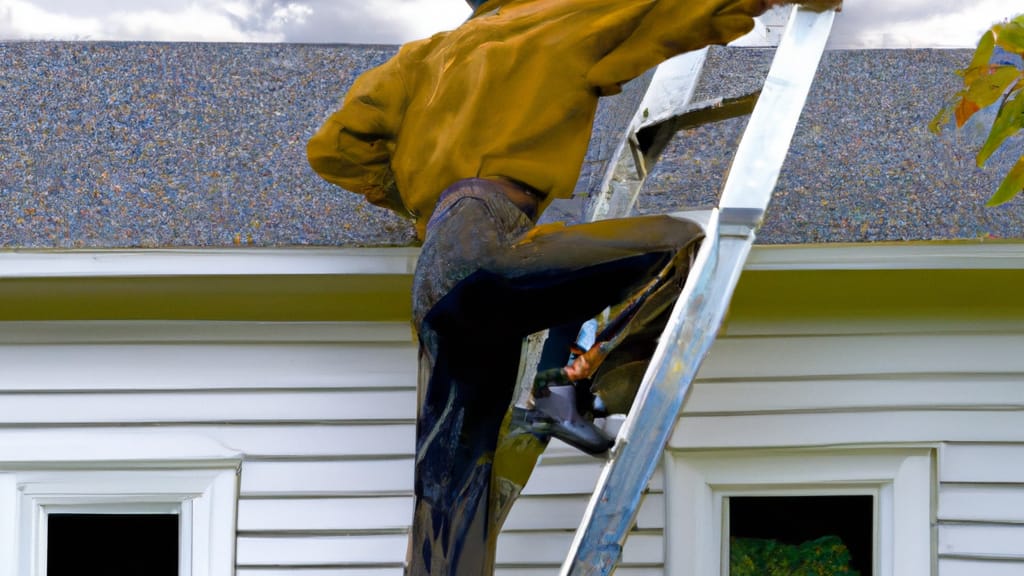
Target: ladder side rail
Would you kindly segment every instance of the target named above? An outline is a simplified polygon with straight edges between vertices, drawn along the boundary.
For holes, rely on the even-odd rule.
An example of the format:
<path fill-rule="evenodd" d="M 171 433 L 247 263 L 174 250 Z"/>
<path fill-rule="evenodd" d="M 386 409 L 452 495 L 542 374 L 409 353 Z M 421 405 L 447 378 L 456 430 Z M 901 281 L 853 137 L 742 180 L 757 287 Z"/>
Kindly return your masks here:
<path fill-rule="evenodd" d="M 660 454 L 669 437 L 700 360 L 713 341 L 717 288 L 715 283 L 718 255 L 718 213 L 713 211 L 707 227 L 707 236 L 701 246 L 688 281 L 673 310 L 672 316 L 658 345 L 633 406 L 650 407 L 639 414 L 634 410 L 621 429 L 609 460 L 602 472 L 561 571 L 561 575 L 609 575 L 619 560 L 625 537 L 632 525 L 646 486 L 658 464 L 658 459 L 649 457 L 652 452 Z M 676 353 L 683 349 L 682 358 Z"/>
<path fill-rule="evenodd" d="M 748 212 L 758 218 L 750 223 L 755 229 L 759 226 L 777 182 L 833 23 L 835 12 L 830 10 L 818 13 L 794 6 L 793 12 L 743 136 L 737 147 L 732 165 L 723 187 L 719 205 L 723 212 L 735 210 Z"/>
<path fill-rule="evenodd" d="M 760 98 L 739 146 L 723 191 L 720 211 L 713 222 L 670 321 L 666 327 L 610 459 L 602 473 L 560 574 L 564 575 L 606 575 L 613 571 L 621 556 L 623 543 L 634 521 L 639 503 L 674 427 L 697 370 L 715 338 L 776 183 L 834 19 L 834 12 L 815 13 L 795 7 L 773 63 Z"/>

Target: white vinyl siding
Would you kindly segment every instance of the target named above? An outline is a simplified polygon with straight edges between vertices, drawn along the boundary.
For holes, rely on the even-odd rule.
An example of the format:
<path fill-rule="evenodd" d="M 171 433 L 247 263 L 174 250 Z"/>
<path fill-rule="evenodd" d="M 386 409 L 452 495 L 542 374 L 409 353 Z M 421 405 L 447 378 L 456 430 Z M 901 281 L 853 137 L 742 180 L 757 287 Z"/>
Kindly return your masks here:
<path fill-rule="evenodd" d="M 749 324 L 738 321 L 717 341 L 701 371 L 670 444 L 684 457 L 692 451 L 807 448 L 843 450 L 892 446 L 937 448 L 935 558 L 938 576 L 999 576 L 1024 573 L 1024 353 L 1024 322 L 1017 319 L 945 323 L 935 318 L 898 320 L 891 319 Z"/>
<path fill-rule="evenodd" d="M 242 576 L 400 574 L 410 514 L 415 400 L 415 350 L 406 324 L 142 323 L 12 323 L 0 327 L 0 444 L 117 435 L 188 435 L 205 437 L 242 454 L 238 516 L 238 574 Z M 1024 333 L 1003 321 L 944 330 L 933 322 L 888 324 L 873 330 L 869 323 L 790 326 L 733 323 L 705 364 L 671 443 L 678 450 L 909 445 L 939 446 L 937 558 L 940 576 L 1024 574 L 1024 472 L 1024 385 Z M 554 442 L 509 519 L 500 543 L 498 576 L 556 574 L 602 465 Z M 624 551 L 622 575 L 650 576 L 663 574 L 665 513 L 664 481 L 659 470 Z"/>
<path fill-rule="evenodd" d="M 165 446 L 159 438 L 198 437 L 242 455 L 237 516 L 237 564 L 239 576 L 399 575 L 404 561 L 412 504 L 416 353 L 409 325 L 400 323 L 144 322 L 0 322 L 0 446 L 59 446 L 78 441 L 81 450 L 61 450 L 61 459 L 74 458 L 78 462 L 119 457 L 118 438 L 154 438 L 152 446 Z M 549 575 L 557 573 L 603 463 L 554 441 L 509 519 L 499 543 L 498 575 Z M 664 498 L 660 472 L 625 550 L 622 574 L 629 576 L 661 575 Z M 0 449 L 0 469 L 15 466 L 22 452 Z M 146 458 L 136 450 L 131 459 Z"/>
<path fill-rule="evenodd" d="M 191 322 L 55 323 L 0 324 L 0 443 L 55 444 L 78 438 L 100 438 L 99 442 L 83 443 L 81 459 L 118 452 L 101 444 L 119 437 L 200 436 L 242 454 L 238 507 L 237 559 L 239 574 L 293 565 L 340 574 L 386 574 L 401 570 L 411 512 L 412 460 L 414 437 L 416 354 L 408 324 Z"/>
<path fill-rule="evenodd" d="M 941 481 L 938 505 L 938 548 L 940 576 L 1024 574 L 1024 443 L 957 443 L 946 444 L 941 454 L 939 472 Z M 1018 410 L 1017 428 L 1024 427 L 1024 418 Z"/>
<path fill-rule="evenodd" d="M 605 461 L 583 456 L 561 443 L 553 442 L 509 516 L 499 541 L 497 576 L 524 574 L 540 576 L 557 576 Z M 635 575 L 662 574 L 664 559 L 664 544 L 665 508 L 663 474 L 659 467 L 652 479 L 648 493 L 638 513 L 635 526 L 625 544 L 618 574 Z"/>

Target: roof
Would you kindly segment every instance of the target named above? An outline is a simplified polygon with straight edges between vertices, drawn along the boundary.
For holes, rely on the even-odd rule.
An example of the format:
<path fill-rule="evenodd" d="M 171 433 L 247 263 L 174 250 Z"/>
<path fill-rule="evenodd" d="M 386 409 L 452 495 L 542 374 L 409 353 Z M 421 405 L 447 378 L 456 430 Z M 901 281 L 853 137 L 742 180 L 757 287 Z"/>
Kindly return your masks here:
<path fill-rule="evenodd" d="M 955 70 L 970 61 L 970 51 L 922 49 L 918 50 L 830 50 L 824 54 L 758 239 L 762 244 L 1011 238 L 1024 238 L 1024 199 L 1020 198 L 997 208 L 983 206 L 1022 149 L 1009 141 L 982 170 L 975 166 L 974 157 L 988 129 L 974 120 L 958 133 L 950 128 L 938 137 L 927 130 L 928 123 L 957 86 Z M 647 180 L 637 209 L 644 214 L 714 204 L 748 117 L 740 117 L 678 133 Z M 767 49 L 712 48 L 693 101 L 708 99 L 700 93 L 736 97 L 757 89 L 767 70 L 774 50 Z"/>
<path fill-rule="evenodd" d="M 393 246 L 413 243 L 412 224 L 320 180 L 305 163 L 305 141 L 339 102 L 357 74 L 391 56 L 395 46 L 53 42 L 0 43 L 0 202 L 0 248 L 76 248 L 270 246 Z M 894 50 L 827 52 L 759 240 L 765 244 L 1022 236 L 1024 213 L 1020 199 L 995 210 L 981 206 L 1011 161 L 1008 145 L 983 172 L 974 167 L 970 151 L 950 144 L 964 133 L 938 138 L 926 131 L 927 122 L 958 79 L 952 71 L 970 58 L 967 51 Z M 640 212 L 658 212 L 713 203 L 744 121 L 735 119 L 680 133 L 670 145 L 639 199 Z M 725 94 L 757 88 L 772 54 L 770 49 L 713 49 L 698 89 Z M 578 191 L 593 193 L 639 96 L 636 89 L 603 101 Z"/>

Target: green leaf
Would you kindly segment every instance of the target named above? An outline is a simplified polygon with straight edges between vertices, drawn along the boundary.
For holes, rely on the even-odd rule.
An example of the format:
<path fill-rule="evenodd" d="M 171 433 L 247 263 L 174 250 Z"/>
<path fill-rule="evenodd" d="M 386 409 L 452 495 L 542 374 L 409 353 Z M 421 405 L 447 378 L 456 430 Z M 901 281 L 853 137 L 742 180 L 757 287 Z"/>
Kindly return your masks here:
<path fill-rule="evenodd" d="M 944 126 L 950 121 L 957 109 L 962 104 L 964 96 L 967 94 L 967 89 L 963 89 L 955 94 L 944 106 L 940 108 L 936 115 L 929 123 L 929 130 L 936 134 L 940 134 Z"/>
<path fill-rule="evenodd" d="M 1008 201 L 1024 189 L 1024 157 L 1021 157 L 1016 164 L 1007 175 L 996 192 L 986 203 L 987 206 L 996 206 L 1004 203 Z"/>
<path fill-rule="evenodd" d="M 964 72 L 964 82 L 965 86 L 969 86 L 975 82 L 979 77 L 987 73 L 990 61 L 994 51 L 995 41 L 995 37 L 993 30 L 989 29 L 980 39 L 978 46 L 968 67 Z"/>
<path fill-rule="evenodd" d="M 1011 90 L 1002 104 L 986 141 L 977 156 L 977 166 L 982 166 L 1007 138 L 1018 132 L 1024 125 L 1024 98 L 1021 89 L 1024 85 L 1019 81 Z"/>
<path fill-rule="evenodd" d="M 1016 19 L 1004 24 L 998 24 L 991 29 L 994 34 L 994 39 L 996 44 L 1006 50 L 1015 53 L 1020 54 L 1024 53 L 1024 24 L 1018 23 Z"/>
<path fill-rule="evenodd" d="M 1012 66 L 989 67 L 986 74 L 977 76 L 973 83 L 964 90 L 957 94 L 955 102 L 950 108 L 955 115 L 957 128 L 962 127 L 975 113 L 995 103 L 1003 94 L 1011 83 L 1019 78 L 1024 81 L 1024 74 Z M 944 121 L 950 114 L 950 110 L 943 110 L 933 121 L 933 123 Z M 941 127 L 937 125 L 933 128 L 929 125 L 936 134 Z"/>
<path fill-rule="evenodd" d="M 980 108 L 986 108 L 997 101 L 1014 81 L 1020 79 L 1024 80 L 1024 73 L 1014 66 L 1004 65 L 992 69 L 990 73 L 977 79 L 968 89 L 964 98 L 973 102 Z"/>
<path fill-rule="evenodd" d="M 943 127 L 949 122 L 952 112 L 952 104 L 941 107 L 936 116 L 929 122 L 928 129 L 935 134 L 940 134 Z"/>

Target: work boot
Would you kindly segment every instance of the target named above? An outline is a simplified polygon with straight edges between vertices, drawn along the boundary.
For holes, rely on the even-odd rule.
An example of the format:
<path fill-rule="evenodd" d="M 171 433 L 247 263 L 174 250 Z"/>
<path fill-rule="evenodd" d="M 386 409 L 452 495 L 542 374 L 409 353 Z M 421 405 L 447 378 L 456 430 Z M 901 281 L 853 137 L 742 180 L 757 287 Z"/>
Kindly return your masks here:
<path fill-rule="evenodd" d="M 576 403 L 576 390 L 572 384 L 546 386 L 547 395 L 534 398 L 533 423 L 535 427 L 548 428 L 551 435 L 576 448 L 591 455 L 601 455 L 608 451 L 614 443 L 614 439 L 610 438 L 599 428 L 579 414 Z"/>

